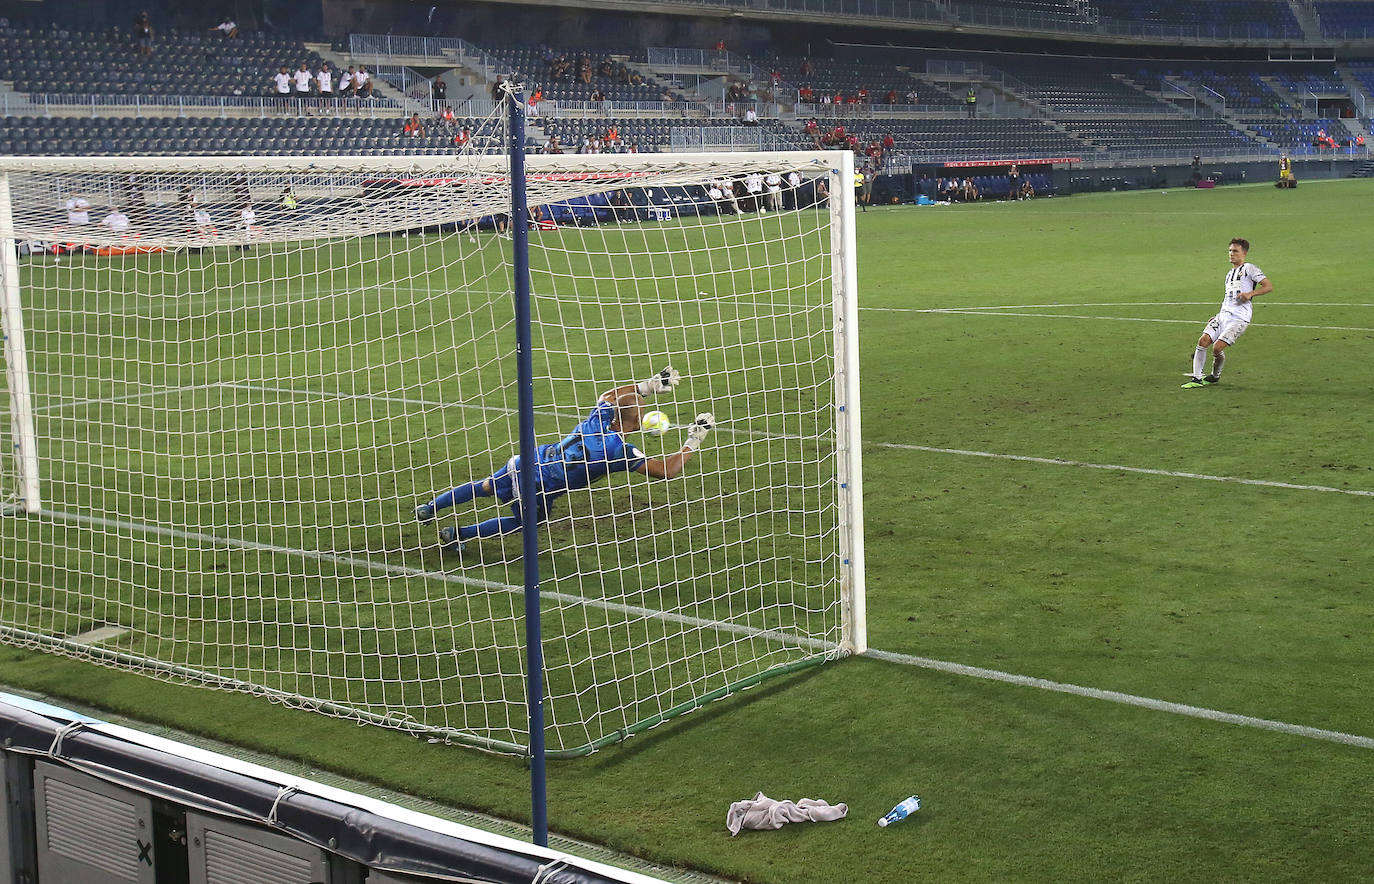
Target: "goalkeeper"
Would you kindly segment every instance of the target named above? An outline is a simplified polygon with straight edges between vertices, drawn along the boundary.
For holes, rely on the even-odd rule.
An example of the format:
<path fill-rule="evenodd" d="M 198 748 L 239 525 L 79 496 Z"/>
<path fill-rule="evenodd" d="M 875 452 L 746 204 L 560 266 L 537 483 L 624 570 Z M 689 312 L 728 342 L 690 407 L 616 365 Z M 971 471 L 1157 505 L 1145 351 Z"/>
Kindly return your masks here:
<path fill-rule="evenodd" d="M 553 502 L 569 491 L 582 489 L 613 472 L 632 471 L 655 478 L 670 479 L 677 477 L 714 427 L 713 414 L 699 413 L 680 450 L 662 459 L 648 457 L 624 439 L 622 433 L 639 431 L 645 398 L 669 391 L 681 381 L 679 371 L 667 366 L 647 381 L 621 386 L 602 394 L 591 413 L 558 443 L 537 446 L 538 471 L 536 478 L 536 522 L 546 521 Z M 518 472 L 520 459 L 518 454 L 489 477 L 461 485 L 415 508 L 415 518 L 422 523 L 431 522 L 440 511 L 483 497 L 495 497 L 501 503 L 510 505 L 512 515 L 490 518 L 473 525 L 441 528 L 438 538 L 447 550 L 460 551 L 468 540 L 506 534 L 522 529 L 522 518 Z"/>

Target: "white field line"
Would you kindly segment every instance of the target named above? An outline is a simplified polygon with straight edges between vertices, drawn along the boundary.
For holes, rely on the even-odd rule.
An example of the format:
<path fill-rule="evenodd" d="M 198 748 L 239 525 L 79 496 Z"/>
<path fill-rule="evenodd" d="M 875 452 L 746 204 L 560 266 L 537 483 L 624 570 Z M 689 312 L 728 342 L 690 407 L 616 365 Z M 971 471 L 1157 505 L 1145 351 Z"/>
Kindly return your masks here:
<path fill-rule="evenodd" d="M 1374 749 L 1374 738 L 1243 715 L 1112 691 L 1098 689 L 927 658 L 878 650 L 868 650 L 864 655 L 875 659 L 954 674 L 1139 707 L 1155 711 L 1197 718 L 1225 724 L 1255 728 L 1301 737 L 1332 742 L 1367 749 Z"/>
<path fill-rule="evenodd" d="M 45 413 L 64 409 L 89 405 L 132 401 L 153 396 L 171 394 L 212 387 L 217 385 L 211 384 L 199 384 L 174 387 L 161 387 L 119 396 L 92 398 L 70 401 L 62 401 L 34 408 L 34 413 Z"/>
<path fill-rule="evenodd" d="M 121 531 L 133 531 L 165 537 L 195 541 L 219 547 L 283 555 L 399 576 L 427 579 L 523 596 L 525 587 L 450 572 L 428 570 L 324 551 L 315 551 L 182 530 L 162 526 L 49 509 L 44 509 L 42 515 L 70 522 Z M 541 599 L 562 605 L 591 607 L 640 619 L 656 620 L 729 633 L 752 639 L 765 639 L 816 652 L 829 653 L 837 650 L 838 645 L 823 640 L 774 629 L 766 629 L 559 592 L 540 590 Z"/>
<path fill-rule="evenodd" d="M 878 447 L 1005 460 L 1039 464 L 1124 472 L 1149 475 L 1297 490 L 1345 494 L 1355 496 L 1374 497 L 1374 491 L 1282 482 L 1128 466 L 1076 461 L 1063 459 L 935 447 L 900 443 L 869 443 Z"/>
<path fill-rule="evenodd" d="M 993 311 L 1059 308 L 1076 309 L 1095 307 L 1191 306 L 1214 306 L 1217 301 L 1112 302 L 1016 304 L 986 305 L 962 305 L 945 308 L 913 308 L 868 306 L 859 309 L 878 311 L 932 313 L 940 313 L 958 310 Z M 1266 310 L 1277 307 L 1335 307 L 1374 308 L 1374 303 L 1298 302 L 1266 300 L 1263 305 Z"/>
<path fill-rule="evenodd" d="M 1100 321 L 1181 324 L 1205 324 L 1205 320 L 1131 317 L 1077 314 L 1023 312 L 1016 308 L 1002 310 L 983 308 L 972 309 L 956 308 L 945 309 L 924 309 L 912 312 L 957 315 L 999 316 L 1010 317 L 1070 319 Z M 1252 323 L 1255 327 L 1318 330 L 1338 330 L 1362 332 L 1374 332 L 1374 328 L 1273 323 Z M 883 311 L 902 311 L 908 308 L 860 308 Z"/>

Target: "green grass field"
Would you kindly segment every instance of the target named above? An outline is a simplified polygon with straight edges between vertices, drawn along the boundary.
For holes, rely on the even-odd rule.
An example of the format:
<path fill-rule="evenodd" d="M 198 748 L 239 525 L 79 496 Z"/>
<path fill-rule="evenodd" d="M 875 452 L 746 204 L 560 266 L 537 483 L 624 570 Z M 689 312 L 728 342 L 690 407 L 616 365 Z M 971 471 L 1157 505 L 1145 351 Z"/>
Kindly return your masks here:
<path fill-rule="evenodd" d="M 1174 880 L 1360 881 L 1373 878 L 1374 693 L 1374 446 L 1368 439 L 1374 301 L 1365 286 L 1373 182 L 1311 182 L 1290 193 L 1253 185 L 1202 191 L 1141 192 L 929 209 L 883 208 L 858 217 L 869 639 L 884 658 L 854 659 L 783 677 L 595 754 L 550 768 L 550 827 L 656 860 L 755 882 Z M 521 762 L 271 705 L 260 699 L 175 685 L 8 647 L 0 651 L 0 681 L 243 744 L 436 799 L 517 819 L 528 817 L 527 774 Z M 1199 330 L 1219 305 L 1230 237 L 1252 241 L 1251 259 L 1275 280 L 1216 388 L 1179 389 Z M 849 820 L 729 837 L 723 825 L 727 805 L 761 790 L 776 798 L 818 797 L 850 803 Z M 1336 740 L 1153 709 L 929 668 L 921 660 L 944 661 L 1337 733 Z M 913 791 L 925 807 L 901 826 L 878 830 L 873 821 Z M 350 548 L 405 559 L 405 541 L 349 539 Z M 195 562 L 196 574 L 212 574 L 223 563 Z M 222 380 L 235 366 L 201 365 Z M 776 407 L 803 416 L 804 403 Z M 323 617 L 337 601 L 317 600 Z"/>

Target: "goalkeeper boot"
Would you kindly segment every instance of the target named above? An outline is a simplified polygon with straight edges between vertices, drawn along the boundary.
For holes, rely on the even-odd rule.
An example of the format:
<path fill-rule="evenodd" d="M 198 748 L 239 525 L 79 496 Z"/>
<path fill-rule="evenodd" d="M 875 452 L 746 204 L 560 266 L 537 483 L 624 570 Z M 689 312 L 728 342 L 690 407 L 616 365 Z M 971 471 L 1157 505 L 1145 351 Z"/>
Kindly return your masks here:
<path fill-rule="evenodd" d="M 1209 385 L 1217 384 L 1221 381 L 1219 375 L 1213 374 L 1204 377 L 1203 382 Z"/>
<path fill-rule="evenodd" d="M 435 509 L 432 503 L 426 503 L 417 506 L 414 511 L 415 519 L 422 524 L 426 524 L 432 521 L 435 517 Z"/>
<path fill-rule="evenodd" d="M 1206 385 L 1203 380 L 1195 377 L 1189 377 L 1191 378 L 1180 386 L 1183 388 L 1200 388 Z"/>
<path fill-rule="evenodd" d="M 459 539 L 458 530 L 452 527 L 445 527 L 440 529 L 438 536 L 442 547 L 445 551 L 457 554 L 461 554 L 465 545 L 465 543 Z"/>

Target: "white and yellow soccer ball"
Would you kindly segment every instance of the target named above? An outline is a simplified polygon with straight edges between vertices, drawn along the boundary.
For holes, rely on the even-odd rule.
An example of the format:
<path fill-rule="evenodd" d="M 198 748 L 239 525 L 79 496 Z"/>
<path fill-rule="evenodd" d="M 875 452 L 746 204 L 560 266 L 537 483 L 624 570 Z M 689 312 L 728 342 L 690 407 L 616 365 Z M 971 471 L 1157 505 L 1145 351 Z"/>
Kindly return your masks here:
<path fill-rule="evenodd" d="M 641 419 L 641 428 L 649 434 L 657 436 L 662 435 L 670 429 L 672 425 L 668 415 L 661 411 L 651 411 L 644 414 Z"/>

